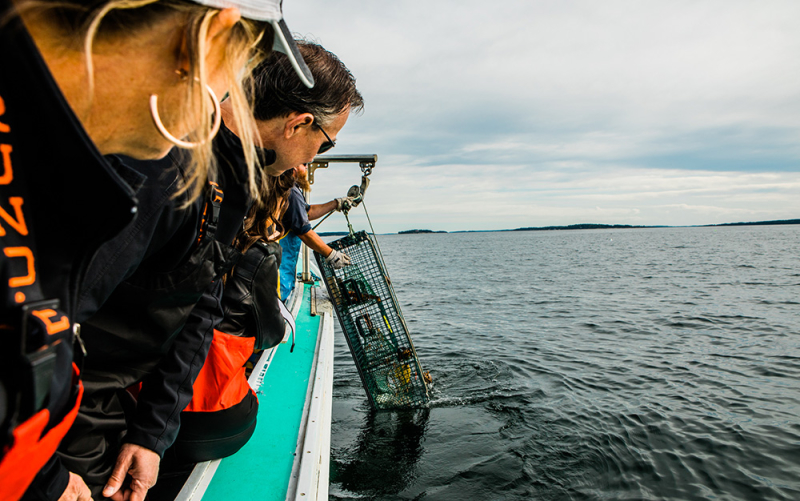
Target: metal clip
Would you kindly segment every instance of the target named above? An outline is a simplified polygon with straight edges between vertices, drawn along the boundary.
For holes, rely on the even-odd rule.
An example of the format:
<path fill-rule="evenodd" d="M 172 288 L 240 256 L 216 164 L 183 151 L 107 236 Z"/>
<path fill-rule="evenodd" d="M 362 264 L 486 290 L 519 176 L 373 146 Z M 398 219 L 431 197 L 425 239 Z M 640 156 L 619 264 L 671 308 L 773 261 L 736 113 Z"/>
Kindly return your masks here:
<path fill-rule="evenodd" d="M 80 335 L 81 326 L 78 322 L 73 325 L 73 333 L 81 349 L 83 356 L 86 357 L 87 355 L 87 351 L 84 343 Z"/>

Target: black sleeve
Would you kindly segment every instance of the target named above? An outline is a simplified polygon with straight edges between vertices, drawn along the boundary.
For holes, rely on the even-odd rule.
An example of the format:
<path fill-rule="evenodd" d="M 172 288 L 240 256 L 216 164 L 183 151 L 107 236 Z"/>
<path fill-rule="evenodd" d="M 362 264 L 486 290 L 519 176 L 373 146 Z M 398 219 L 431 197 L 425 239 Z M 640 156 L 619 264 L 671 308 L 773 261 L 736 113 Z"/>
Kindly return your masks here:
<path fill-rule="evenodd" d="M 58 455 L 53 455 L 50 459 L 37 474 L 20 501 L 56 500 L 60 498 L 67 487 L 69 482 L 69 473 L 61 463 Z"/>
<path fill-rule="evenodd" d="M 137 403 L 135 419 L 129 426 L 125 441 L 151 449 L 161 455 L 173 444 L 180 426 L 180 414 L 192 399 L 194 382 L 205 361 L 213 336 L 213 331 L 223 316 L 221 304 L 222 285 L 220 279 L 210 285 L 192 311 L 184 327 L 154 372 L 144 379 Z"/>
<path fill-rule="evenodd" d="M 86 273 L 77 305 L 76 322 L 83 323 L 98 311 L 120 283 L 129 278 L 149 256 L 156 254 L 165 264 L 158 263 L 157 270 L 170 269 L 189 252 L 187 245 L 179 242 L 193 242 L 199 216 L 196 204 L 182 209 L 186 194 L 175 196 L 181 185 L 182 175 L 178 169 L 170 168 L 173 160 L 169 157 L 159 161 L 143 161 L 115 156 L 107 156 L 110 162 L 136 192 L 139 203 L 136 218 L 112 239 L 104 243 L 94 255 Z"/>

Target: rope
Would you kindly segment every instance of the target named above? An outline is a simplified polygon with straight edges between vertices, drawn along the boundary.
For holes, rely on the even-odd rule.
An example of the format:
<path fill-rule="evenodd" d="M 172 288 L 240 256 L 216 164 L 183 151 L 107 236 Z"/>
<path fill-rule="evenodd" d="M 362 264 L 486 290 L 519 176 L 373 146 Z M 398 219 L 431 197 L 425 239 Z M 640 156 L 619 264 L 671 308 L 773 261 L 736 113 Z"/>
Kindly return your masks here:
<path fill-rule="evenodd" d="M 364 210 L 370 226 L 373 238 L 376 244 L 376 247 L 384 269 L 386 269 L 386 265 L 382 253 L 375 231 L 368 213 L 365 202 L 362 199 L 362 205 L 364 205 Z M 388 279 L 388 275 L 386 278 Z M 349 225 L 349 219 L 348 222 Z M 352 235 L 352 229 L 351 232 Z"/>
<path fill-rule="evenodd" d="M 363 205 L 366 216 L 371 230 L 372 236 L 375 242 L 379 257 L 385 270 L 386 266 L 385 261 L 370 217 L 362 194 L 361 193 L 362 200 L 359 205 Z M 353 236 L 355 232 L 349 219 L 349 210 L 343 213 L 346 219 L 350 236 Z M 362 177 L 364 178 L 369 176 L 372 171 L 372 167 L 366 167 L 361 164 Z M 327 214 L 311 229 L 314 230 L 326 220 L 335 211 L 332 211 Z"/>
<path fill-rule="evenodd" d="M 312 230 L 316 230 L 316 228 L 324 222 L 334 211 L 329 211 L 314 227 L 313 225 Z"/>

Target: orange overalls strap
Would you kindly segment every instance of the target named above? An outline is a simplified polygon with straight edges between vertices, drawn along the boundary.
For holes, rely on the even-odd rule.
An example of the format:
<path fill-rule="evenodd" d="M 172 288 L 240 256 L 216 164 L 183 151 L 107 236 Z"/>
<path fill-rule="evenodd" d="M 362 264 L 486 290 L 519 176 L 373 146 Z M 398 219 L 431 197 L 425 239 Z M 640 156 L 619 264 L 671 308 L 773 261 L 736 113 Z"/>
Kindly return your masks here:
<path fill-rule="evenodd" d="M 52 386 L 59 356 L 72 358 L 73 324 L 61 310 L 59 299 L 41 300 L 42 293 L 37 281 L 33 281 L 13 295 L 22 303 L 12 309 L 11 330 L 15 342 L 8 343 L 6 355 L 11 363 L 14 376 L 12 385 L 9 389 L 10 417 L 9 435 L 4 438 L 0 463 L 0 500 L 16 500 L 22 496 L 33 479 L 55 452 L 61 440 L 66 434 L 76 417 L 83 392 L 83 387 L 79 380 L 79 368 L 72 362 L 72 383 L 59 388 L 74 392 L 66 409 L 57 409 L 66 412 L 60 420 L 51 424 L 50 403 L 59 401 L 59 395 L 52 394 L 56 389 Z M 28 266 L 21 260 L 10 259 L 6 264 L 12 277 L 21 275 Z M 2 243 L 6 244 L 16 240 L 8 233 Z M 31 256 L 35 254 L 35 246 L 30 242 Z"/>
<path fill-rule="evenodd" d="M 73 362 L 73 383 L 77 383 L 78 390 L 72 407 L 62 420 L 47 432 L 43 433 L 50 419 L 49 409 L 42 409 L 33 416 L 13 429 L 11 443 L 5 448 L 3 457 L 0 463 L 0 499 L 9 499 L 13 500 L 20 499 L 35 476 L 55 452 L 59 444 L 73 423 L 77 415 L 83 393 L 83 384 L 78 380 L 79 372 L 77 367 Z"/>
<path fill-rule="evenodd" d="M 58 401 L 51 385 L 56 368 L 59 348 L 62 343 L 71 345 L 73 340 L 72 323 L 58 310 L 58 300 L 47 300 L 28 303 L 21 307 L 22 315 L 18 330 L 20 334 L 19 350 L 14 358 L 15 384 L 11 395 L 19 395 L 13 410 L 10 432 L 0 460 L 0 499 L 19 499 L 35 476 L 55 452 L 61 440 L 66 434 L 76 417 L 83 392 L 83 387 L 79 380 L 79 368 L 72 362 L 72 382 L 64 388 L 75 392 L 64 415 L 48 429 L 51 419 L 51 412 L 47 405 L 52 401 Z M 60 356 L 72 355 L 71 350 L 61 350 Z M 29 289 L 28 297 L 33 295 Z"/>

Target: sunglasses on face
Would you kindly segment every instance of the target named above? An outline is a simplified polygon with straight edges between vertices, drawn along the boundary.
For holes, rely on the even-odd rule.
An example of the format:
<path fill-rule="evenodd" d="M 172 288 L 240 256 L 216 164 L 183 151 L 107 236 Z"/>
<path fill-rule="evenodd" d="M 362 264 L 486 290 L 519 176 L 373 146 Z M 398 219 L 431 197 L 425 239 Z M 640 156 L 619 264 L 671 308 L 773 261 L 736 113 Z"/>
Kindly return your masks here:
<path fill-rule="evenodd" d="M 335 145 L 335 141 L 331 139 L 324 129 L 320 125 L 315 123 L 316 127 L 325 135 L 326 141 L 321 144 L 318 150 L 317 154 L 319 155 L 324 153 L 332 149 Z"/>

